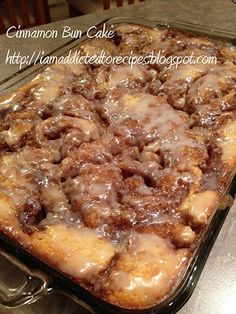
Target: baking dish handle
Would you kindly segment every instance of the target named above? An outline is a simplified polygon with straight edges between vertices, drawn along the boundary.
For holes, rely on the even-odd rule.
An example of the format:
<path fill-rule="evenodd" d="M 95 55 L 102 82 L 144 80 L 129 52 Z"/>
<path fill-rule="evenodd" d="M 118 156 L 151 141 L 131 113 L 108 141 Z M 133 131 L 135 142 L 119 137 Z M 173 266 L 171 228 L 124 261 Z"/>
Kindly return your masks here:
<path fill-rule="evenodd" d="M 44 295 L 49 293 L 53 290 L 49 285 L 49 281 L 47 277 L 43 274 L 37 271 L 32 271 L 21 263 L 14 257 L 5 252 L 0 249 L 0 257 L 5 259 L 14 266 L 22 272 L 26 276 L 24 283 L 20 287 L 14 288 L 9 287 L 5 284 L 0 282 L 0 305 L 6 308 L 16 308 L 33 303 Z"/>

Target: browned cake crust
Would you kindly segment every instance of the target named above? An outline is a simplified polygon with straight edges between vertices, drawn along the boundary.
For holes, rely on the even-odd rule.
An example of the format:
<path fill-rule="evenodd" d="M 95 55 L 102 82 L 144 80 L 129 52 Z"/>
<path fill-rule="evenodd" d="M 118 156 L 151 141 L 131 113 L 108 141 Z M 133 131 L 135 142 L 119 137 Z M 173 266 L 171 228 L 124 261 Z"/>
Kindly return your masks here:
<path fill-rule="evenodd" d="M 114 304 L 127 308 L 146 308 L 158 303 L 171 293 L 182 275 L 228 184 L 236 165 L 236 51 L 225 43 L 168 29 L 151 29 L 135 25 L 124 24 L 114 27 L 117 35 L 111 40 L 100 39 L 90 40 L 80 48 L 82 54 L 98 54 L 103 50 L 109 55 L 144 54 L 161 50 L 165 56 L 194 55 L 217 56 L 217 64 L 183 64 L 176 68 L 167 69 L 160 65 L 111 65 L 52 65 L 15 93 L 1 99 L 0 116 L 0 230 L 34 254 L 66 274 L 98 296 Z"/>

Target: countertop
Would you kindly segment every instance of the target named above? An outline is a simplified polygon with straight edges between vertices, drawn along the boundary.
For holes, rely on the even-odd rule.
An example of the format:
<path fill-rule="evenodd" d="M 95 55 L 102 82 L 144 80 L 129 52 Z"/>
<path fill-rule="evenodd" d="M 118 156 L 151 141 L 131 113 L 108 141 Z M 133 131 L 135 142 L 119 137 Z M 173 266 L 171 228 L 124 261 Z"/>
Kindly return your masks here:
<path fill-rule="evenodd" d="M 236 204 L 235 202 L 229 213 L 217 239 L 208 259 L 196 288 L 188 302 L 184 306 L 178 313 L 181 314 L 233 314 L 236 310 L 236 220 Z M 49 24 L 41 27 L 45 29 L 56 29 L 60 31 L 64 25 L 68 25 L 75 29 L 78 28 L 84 30 L 91 26 L 109 17 L 116 16 L 137 16 L 151 19 L 172 18 L 219 28 L 236 32 L 236 5 L 229 0 L 204 0 L 200 1 L 178 0 L 151 0 L 145 2 L 105 12 L 100 12 L 67 20 Z M 18 70 L 18 65 L 13 65 L 5 64 L 6 53 L 8 49 L 19 51 L 23 54 L 31 53 L 35 50 L 44 50 L 47 54 L 70 39 L 52 39 L 10 39 L 3 35 L 0 38 L 0 69 L 1 81 L 7 78 Z M 76 313 L 83 314 L 88 313 L 67 297 L 59 293 L 54 293 L 39 300 L 32 305 L 19 309 L 7 310 L 0 307 L 0 314 L 39 314 L 43 313 L 58 314 L 71 314 Z M 0 260 L 0 273 L 4 273 L 4 277 L 14 276 L 14 270 L 5 263 Z"/>

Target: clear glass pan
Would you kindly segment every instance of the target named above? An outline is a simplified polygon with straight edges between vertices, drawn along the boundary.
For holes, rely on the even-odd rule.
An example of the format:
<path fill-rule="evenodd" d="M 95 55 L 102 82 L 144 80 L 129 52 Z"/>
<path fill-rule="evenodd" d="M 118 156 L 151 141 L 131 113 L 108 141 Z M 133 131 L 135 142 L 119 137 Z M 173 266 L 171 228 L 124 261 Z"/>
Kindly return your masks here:
<path fill-rule="evenodd" d="M 185 273 L 179 282 L 174 291 L 168 298 L 156 306 L 147 309 L 139 310 L 130 310 L 117 307 L 102 300 L 91 294 L 73 281 L 64 274 L 51 267 L 28 252 L 3 234 L 0 234 L 0 245 L 1 249 L 0 254 L 27 274 L 27 279 L 20 292 L 14 293 L 4 285 L 0 285 L 0 303 L 6 307 L 18 307 L 33 302 L 46 293 L 50 293 L 54 289 L 59 289 L 74 299 L 84 307 L 94 313 L 115 313 L 134 314 L 175 313 L 181 308 L 191 295 L 196 285 L 211 249 L 230 208 L 222 209 L 218 207 L 206 231 L 203 236 L 197 249 L 191 260 Z M 230 42 L 236 44 L 236 35 L 235 33 L 217 29 L 212 29 L 199 25 L 192 24 L 174 20 L 152 21 L 145 20 L 142 18 L 123 18 L 119 17 L 103 21 L 99 25 L 105 23 L 109 25 L 124 23 L 132 23 L 152 27 L 159 27 L 179 29 L 185 31 L 197 34 L 204 34 L 210 37 L 216 37 Z M 29 66 L 13 75 L 0 83 L 1 94 L 15 90 L 21 85 L 33 78 L 45 66 L 39 65 L 33 66 Z M 76 47 L 87 39 L 84 37 L 80 39 L 75 39 L 53 51 L 51 54 L 59 56 Z M 229 177 L 230 184 L 226 192 L 230 194 L 234 197 L 236 190 L 236 177 L 232 175 L 231 181 Z M 32 271 L 35 269 L 41 271 Z M 29 289 L 29 283 L 31 288 Z"/>

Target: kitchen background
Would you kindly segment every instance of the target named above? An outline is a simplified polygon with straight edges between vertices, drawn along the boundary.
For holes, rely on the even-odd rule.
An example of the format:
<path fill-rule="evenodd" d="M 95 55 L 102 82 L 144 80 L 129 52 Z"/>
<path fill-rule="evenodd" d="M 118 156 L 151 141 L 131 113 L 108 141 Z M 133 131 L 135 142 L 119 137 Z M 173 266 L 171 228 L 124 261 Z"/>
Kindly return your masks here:
<path fill-rule="evenodd" d="M 22 25 L 26 28 L 37 25 L 40 25 L 48 23 L 67 19 L 67 18 L 109 9 L 112 8 L 129 5 L 134 3 L 146 1 L 144 0 L 71 0 L 0 0 L 0 34 L 5 32 L 8 27 L 14 25 Z"/>

